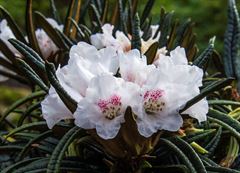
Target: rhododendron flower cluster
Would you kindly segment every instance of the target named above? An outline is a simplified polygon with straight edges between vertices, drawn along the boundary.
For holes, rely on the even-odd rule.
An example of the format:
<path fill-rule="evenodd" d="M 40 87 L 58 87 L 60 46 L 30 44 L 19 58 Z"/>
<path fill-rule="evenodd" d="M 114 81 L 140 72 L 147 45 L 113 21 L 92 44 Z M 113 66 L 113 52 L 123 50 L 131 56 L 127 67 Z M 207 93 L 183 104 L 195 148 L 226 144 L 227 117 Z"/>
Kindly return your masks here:
<path fill-rule="evenodd" d="M 78 102 L 78 107 L 74 113 L 70 112 L 57 94 L 52 86 L 49 93 L 41 104 L 42 106 L 43 116 L 46 120 L 50 129 L 58 122 L 65 119 L 74 119 L 75 124 L 80 127 L 86 129 L 95 129 L 98 135 L 104 139 L 111 139 L 117 136 L 126 118 L 125 113 L 128 107 L 130 107 L 134 116 L 134 120 L 137 125 L 138 133 L 146 139 L 161 130 L 165 130 L 174 132 L 179 130 L 183 123 L 183 120 L 179 112 L 189 100 L 200 93 L 199 88 L 202 84 L 203 70 L 193 65 L 188 64 L 184 48 L 178 47 L 170 52 L 169 56 L 162 54 L 157 55 L 153 64 L 148 65 L 146 58 L 138 49 L 129 50 L 125 46 L 124 41 L 129 42 L 128 37 L 119 31 L 116 32 L 116 37 L 112 36 L 112 25 L 104 25 L 102 34 L 98 33 L 91 37 L 91 41 L 92 45 L 81 41 L 70 49 L 69 60 L 68 64 L 61 68 L 59 67 L 56 74 L 60 83 L 70 96 Z M 208 105 L 206 99 L 203 99 L 183 112 L 196 119 L 200 122 L 205 121 L 208 110 Z"/>

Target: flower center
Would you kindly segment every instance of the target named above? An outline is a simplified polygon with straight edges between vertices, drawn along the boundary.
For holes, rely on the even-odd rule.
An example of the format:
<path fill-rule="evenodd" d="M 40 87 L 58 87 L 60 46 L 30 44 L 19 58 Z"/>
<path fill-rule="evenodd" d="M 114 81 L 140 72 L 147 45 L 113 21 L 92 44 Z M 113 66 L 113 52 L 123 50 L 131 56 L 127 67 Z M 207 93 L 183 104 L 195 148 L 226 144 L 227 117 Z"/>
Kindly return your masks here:
<path fill-rule="evenodd" d="M 158 89 L 156 90 L 146 91 L 144 95 L 144 106 L 143 104 L 146 113 L 151 114 L 155 114 L 163 111 L 165 107 L 165 104 L 166 106 L 165 100 L 163 96 L 164 96 L 164 91 L 162 90 Z"/>
<path fill-rule="evenodd" d="M 102 113 L 106 119 L 111 120 L 120 115 L 121 105 L 122 105 L 121 101 L 121 97 L 117 95 L 114 95 L 112 96 L 108 99 L 106 100 L 100 99 L 98 103 L 97 104 L 102 112 Z"/>

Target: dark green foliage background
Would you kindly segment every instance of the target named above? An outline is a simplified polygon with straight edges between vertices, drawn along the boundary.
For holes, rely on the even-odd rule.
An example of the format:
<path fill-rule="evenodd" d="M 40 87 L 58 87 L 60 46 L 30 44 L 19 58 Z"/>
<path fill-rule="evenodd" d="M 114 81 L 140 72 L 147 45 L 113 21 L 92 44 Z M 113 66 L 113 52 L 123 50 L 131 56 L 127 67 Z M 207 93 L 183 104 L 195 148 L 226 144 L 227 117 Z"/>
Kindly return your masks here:
<path fill-rule="evenodd" d="M 168 11 L 175 10 L 175 17 L 180 19 L 180 21 L 185 19 L 190 18 L 195 22 L 195 31 L 197 34 L 197 42 L 199 46 L 200 50 L 203 50 L 208 41 L 213 35 L 217 35 L 216 46 L 217 50 L 222 53 L 223 45 L 223 40 L 226 23 L 227 9 L 227 0 L 156 0 L 152 13 L 153 20 L 156 21 L 159 19 L 159 13 L 162 6 Z M 24 0 L 0 0 L 0 5 L 4 6 L 8 10 L 9 10 L 18 23 L 22 26 L 24 26 L 24 22 L 25 2 Z M 50 16 L 49 4 L 49 0 L 38 0 L 34 2 L 34 8 L 42 12 L 47 16 Z M 66 6 L 69 2 L 69 0 L 56 0 L 57 8 L 61 11 L 60 15 L 61 17 L 65 16 L 66 10 Z M 140 10 L 147 1 L 148 0 L 139 0 Z M 237 0 L 238 9 L 240 9 L 240 4 Z M 113 2 L 115 1 L 111 0 Z"/>

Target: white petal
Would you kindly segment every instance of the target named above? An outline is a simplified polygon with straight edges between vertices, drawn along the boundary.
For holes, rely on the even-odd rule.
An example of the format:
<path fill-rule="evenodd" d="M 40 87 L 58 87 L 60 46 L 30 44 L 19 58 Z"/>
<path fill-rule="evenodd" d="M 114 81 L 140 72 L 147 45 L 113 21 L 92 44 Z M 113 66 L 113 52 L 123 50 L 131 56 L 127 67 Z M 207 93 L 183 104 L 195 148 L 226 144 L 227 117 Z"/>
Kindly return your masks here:
<path fill-rule="evenodd" d="M 183 123 L 181 116 L 177 113 L 173 114 L 162 116 L 160 114 L 158 118 L 152 118 L 154 119 L 149 118 L 149 120 L 137 120 L 138 130 L 141 135 L 147 138 L 151 136 L 159 130 L 165 130 L 174 132 L 178 130 L 179 130 Z M 150 116 L 152 115 L 148 115 L 146 116 Z"/>
<path fill-rule="evenodd" d="M 182 48 L 179 46 L 177 47 L 172 51 L 171 50 L 170 55 L 172 59 L 174 64 L 177 65 L 187 65 L 188 61 L 187 60 L 186 54 L 184 48 Z"/>
<path fill-rule="evenodd" d="M 121 49 L 125 52 L 129 51 L 131 48 L 131 43 L 129 39 L 124 33 L 120 31 L 116 31 L 116 39 L 119 43 L 121 45 Z"/>
<path fill-rule="evenodd" d="M 107 34 L 112 35 L 114 27 L 113 25 L 109 24 L 105 24 L 102 26 L 102 30 L 104 34 Z"/>
<path fill-rule="evenodd" d="M 59 49 L 57 47 L 46 33 L 43 29 L 37 29 L 35 32 L 39 46 L 42 54 L 44 58 L 48 58 L 51 54 L 57 53 L 55 52 Z"/>
<path fill-rule="evenodd" d="M 52 26 L 53 27 L 57 29 L 62 32 L 63 30 L 63 25 L 59 25 L 57 22 L 56 20 L 55 22 L 55 20 L 51 18 L 47 18 L 47 20 Z"/>
<path fill-rule="evenodd" d="M 203 99 L 192 106 L 185 111 L 184 110 L 183 114 L 187 114 L 192 117 L 196 119 L 200 122 L 206 121 L 207 117 L 206 114 L 207 116 L 208 110 L 209 108 L 208 103 L 206 99 Z"/>
<path fill-rule="evenodd" d="M 66 77 L 65 77 L 68 81 L 69 85 L 73 87 L 74 89 L 78 91 L 84 96 L 89 83 L 91 79 L 95 76 L 99 74 L 105 73 L 114 74 L 117 72 L 119 65 L 117 54 L 115 49 L 110 47 L 108 48 L 104 48 L 98 51 L 95 47 L 84 42 L 79 42 L 77 45 L 73 46 L 70 50 L 70 58 L 68 63 L 69 64 L 62 68 L 64 69 L 65 67 L 65 73 Z"/>
<path fill-rule="evenodd" d="M 147 65 L 146 61 L 146 57 L 144 55 L 140 55 L 140 53 L 138 50 L 134 49 L 126 53 L 119 53 L 120 71 L 121 77 L 125 80 L 127 81 L 136 83 L 140 85 L 140 86 L 144 84 L 147 79 L 148 74 L 155 68 L 153 65 Z"/>
<path fill-rule="evenodd" d="M 103 41 L 104 37 L 103 39 L 103 34 L 100 34 L 98 33 L 90 36 L 90 40 L 91 44 L 97 48 L 98 49 L 104 48 L 105 46 Z"/>
<path fill-rule="evenodd" d="M 111 73 L 116 74 L 119 67 L 119 60 L 117 56 L 116 49 L 115 49 L 112 47 L 108 47 L 104 49 L 101 49 L 99 52 L 100 56 L 99 60 L 100 64 L 104 67 L 103 69 L 103 72 L 107 73 L 108 72 L 113 72 Z M 105 72 L 104 69 L 105 69 L 107 70 Z"/>
<path fill-rule="evenodd" d="M 71 119 L 73 118 L 72 114 L 61 100 L 53 87 L 50 87 L 49 93 L 41 103 L 42 111 L 43 118 L 46 120 L 47 124 L 50 129 L 57 123 L 64 119 Z"/>
<path fill-rule="evenodd" d="M 79 102 L 77 110 L 74 114 L 75 120 L 75 124 L 80 127 L 86 129 L 91 129 L 95 128 L 99 136 L 106 139 L 114 138 L 117 134 L 120 128 L 120 124 L 124 122 L 124 114 L 126 109 L 128 105 L 137 106 L 136 98 L 139 94 L 139 87 L 134 84 L 124 82 L 121 78 L 116 78 L 110 75 L 99 75 L 101 76 L 94 77 L 91 81 L 87 90 L 86 97 Z M 98 104 L 100 100 L 105 100 L 109 103 L 107 100 L 114 95 L 120 96 L 121 103 L 120 114 L 116 117 L 111 120 L 107 119 L 100 108 Z"/>

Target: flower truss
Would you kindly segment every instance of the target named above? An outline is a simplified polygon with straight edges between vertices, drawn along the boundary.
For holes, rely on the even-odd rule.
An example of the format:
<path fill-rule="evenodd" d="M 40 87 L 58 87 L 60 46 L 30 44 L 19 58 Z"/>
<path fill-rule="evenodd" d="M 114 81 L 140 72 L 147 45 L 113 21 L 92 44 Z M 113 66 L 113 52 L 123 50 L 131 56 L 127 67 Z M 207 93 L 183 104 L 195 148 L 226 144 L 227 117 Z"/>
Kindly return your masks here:
<path fill-rule="evenodd" d="M 161 53 L 157 55 L 153 64 L 148 65 L 146 58 L 138 49 L 129 49 L 130 43 L 128 37 L 118 30 L 115 38 L 112 34 L 113 28 L 110 24 L 103 25 L 103 33 L 98 33 L 91 36 L 91 45 L 84 42 L 80 42 L 72 47 L 69 54 L 70 58 L 68 64 L 61 68 L 59 67 L 56 74 L 61 84 L 71 97 L 78 102 L 78 107 L 74 113 L 70 112 L 61 100 L 52 86 L 49 93 L 41 104 L 43 112 L 43 116 L 46 120 L 49 127 L 51 128 L 58 122 L 64 119 L 74 119 L 76 125 L 84 129 L 95 129 L 98 136 L 104 139 L 112 139 L 117 136 L 126 118 L 125 112 L 128 107 L 131 107 L 139 134 L 146 138 L 150 137 L 161 130 L 177 132 L 183 124 L 183 120 L 179 112 L 185 105 L 188 101 L 200 93 L 199 87 L 202 85 L 203 70 L 193 65 L 189 65 L 183 48 L 178 47 L 174 50 L 170 52 L 169 56 Z M 208 110 L 208 105 L 206 99 L 203 99 L 183 112 L 196 119 L 200 122 L 205 121 Z M 154 38 L 150 38 L 150 42 L 153 43 Z"/>

